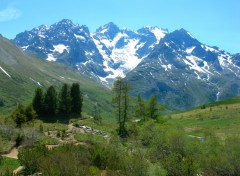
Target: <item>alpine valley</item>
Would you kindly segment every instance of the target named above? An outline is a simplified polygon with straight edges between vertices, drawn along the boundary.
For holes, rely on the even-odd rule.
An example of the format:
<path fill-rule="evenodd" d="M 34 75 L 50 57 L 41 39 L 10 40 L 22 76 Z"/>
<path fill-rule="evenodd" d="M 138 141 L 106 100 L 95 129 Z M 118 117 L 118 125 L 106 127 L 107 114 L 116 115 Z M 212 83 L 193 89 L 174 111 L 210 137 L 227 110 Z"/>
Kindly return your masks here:
<path fill-rule="evenodd" d="M 160 103 L 165 104 L 174 109 L 181 110 L 191 108 L 209 102 L 221 100 L 235 96 L 240 95 L 240 54 L 231 54 L 217 47 L 209 46 L 200 42 L 184 29 L 168 32 L 168 30 L 155 27 L 144 27 L 136 31 L 125 29 L 120 29 L 112 22 L 98 28 L 95 32 L 91 34 L 87 26 L 82 26 L 75 24 L 70 20 L 65 19 L 50 26 L 43 25 L 17 35 L 13 42 L 25 52 L 49 61 L 62 63 L 74 68 L 88 77 L 110 88 L 117 76 L 126 77 L 131 87 L 131 91 L 132 95 L 141 94 L 144 98 L 148 99 L 152 94 L 156 94 Z"/>

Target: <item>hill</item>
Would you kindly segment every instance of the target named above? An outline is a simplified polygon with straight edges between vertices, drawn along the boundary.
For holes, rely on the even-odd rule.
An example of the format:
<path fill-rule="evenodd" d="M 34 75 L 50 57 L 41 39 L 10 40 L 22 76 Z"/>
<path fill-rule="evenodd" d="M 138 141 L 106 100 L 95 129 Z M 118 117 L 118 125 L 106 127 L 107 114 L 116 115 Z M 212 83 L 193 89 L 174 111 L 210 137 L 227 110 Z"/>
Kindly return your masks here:
<path fill-rule="evenodd" d="M 203 106 L 187 111 L 170 115 L 166 115 L 165 118 L 171 123 L 178 123 L 184 126 L 185 130 L 188 134 L 193 135 L 204 137 L 210 134 L 215 134 L 221 138 L 225 138 L 231 135 L 238 135 L 240 131 L 240 97 L 234 97 L 234 98 L 207 104 Z"/>
<path fill-rule="evenodd" d="M 80 85 L 84 96 L 84 104 L 83 111 L 90 113 L 92 112 L 94 104 L 98 104 L 104 117 L 110 117 L 111 112 L 110 101 L 111 99 L 110 94 L 110 90 L 84 76 L 78 71 L 65 65 L 49 62 L 29 55 L 23 52 L 7 39 L 1 36 L 0 37 L 0 112 L 7 113 L 11 111 L 16 104 L 21 102 L 25 104 L 30 103 L 34 93 L 34 90 L 39 86 L 45 89 L 51 85 L 55 85 L 57 89 L 64 83 L 70 84 L 77 81 Z"/>

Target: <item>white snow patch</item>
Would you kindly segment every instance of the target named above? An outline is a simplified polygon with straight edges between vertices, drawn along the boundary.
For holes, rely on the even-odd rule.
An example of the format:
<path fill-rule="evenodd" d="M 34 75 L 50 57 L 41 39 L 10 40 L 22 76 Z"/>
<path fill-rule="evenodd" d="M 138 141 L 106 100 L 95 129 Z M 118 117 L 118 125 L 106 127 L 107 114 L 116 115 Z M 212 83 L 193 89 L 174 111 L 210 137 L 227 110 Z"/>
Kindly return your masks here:
<path fill-rule="evenodd" d="M 187 48 L 186 51 L 187 54 L 191 54 L 192 52 L 196 47 L 197 46 L 192 46 L 194 47 Z"/>
<path fill-rule="evenodd" d="M 87 61 L 83 63 L 82 64 L 86 66 L 86 64 L 90 63 L 92 61 L 90 60 Z"/>
<path fill-rule="evenodd" d="M 205 61 L 203 61 L 204 65 L 203 67 L 205 70 L 209 70 L 210 68 L 207 62 Z"/>
<path fill-rule="evenodd" d="M 197 75 L 197 79 L 201 80 L 201 78 L 199 74 L 195 71 L 193 72 Z"/>
<path fill-rule="evenodd" d="M 138 49 L 143 47 L 146 43 L 146 42 L 142 43 L 138 44 L 140 45 L 135 46 L 135 49 L 138 50 Z"/>
<path fill-rule="evenodd" d="M 65 79 L 63 76 L 59 76 L 60 78 Z"/>
<path fill-rule="evenodd" d="M 69 47 L 62 44 L 57 44 L 59 45 L 53 45 L 54 49 L 54 52 L 62 53 L 65 51 L 63 50 L 67 50 L 68 54 L 69 52 Z"/>
<path fill-rule="evenodd" d="M 48 58 L 45 60 L 50 61 L 56 61 L 57 59 L 58 58 L 54 58 L 52 54 L 48 54 Z"/>
<path fill-rule="evenodd" d="M 118 33 L 114 39 L 113 40 L 111 44 L 113 48 L 113 46 L 115 46 L 118 41 L 123 37 L 127 38 L 128 36 L 127 35 L 122 33 Z"/>
<path fill-rule="evenodd" d="M 0 68 L 4 74 L 5 73 L 8 77 L 12 78 L 11 77 L 0 65 Z"/>
<path fill-rule="evenodd" d="M 150 49 L 154 48 L 155 45 L 150 45 L 149 47 Z"/>
<path fill-rule="evenodd" d="M 170 64 L 166 65 L 161 65 L 165 70 L 166 71 L 170 70 L 172 67 L 172 65 Z"/>
<path fill-rule="evenodd" d="M 121 66 L 121 67 L 125 69 L 130 70 L 134 69 L 141 61 L 142 60 L 135 55 L 136 51 L 135 45 L 136 46 L 138 44 L 139 40 L 133 39 L 135 40 L 129 40 L 128 44 L 123 48 L 119 49 L 114 48 L 112 51 L 111 57 L 114 61 L 114 63 L 122 63 Z"/>
<path fill-rule="evenodd" d="M 166 35 L 166 32 L 156 27 L 155 26 L 152 30 L 152 31 L 156 38 L 158 42 Z"/>
<path fill-rule="evenodd" d="M 222 54 L 219 56 L 218 57 L 219 62 L 222 67 L 229 67 L 229 65 L 234 65 L 231 60 L 231 58 L 230 60 L 231 56 L 224 54 Z"/>
<path fill-rule="evenodd" d="M 40 86 L 43 86 L 40 84 L 41 83 L 35 80 L 30 77 L 29 79 L 32 80 L 32 81 Z"/>
<path fill-rule="evenodd" d="M 190 36 L 190 37 L 194 39 L 193 35 L 189 32 L 186 33 Z"/>
<path fill-rule="evenodd" d="M 205 47 L 207 51 L 215 52 L 219 52 L 217 50 L 213 48 L 206 45 L 203 47 Z"/>
<path fill-rule="evenodd" d="M 106 28 L 104 29 L 99 33 L 105 34 L 104 33 L 108 31 L 108 29 Z"/>
<path fill-rule="evenodd" d="M 80 40 L 86 41 L 86 38 L 80 35 L 74 34 L 75 37 Z"/>
<path fill-rule="evenodd" d="M 102 49 L 103 46 L 102 46 L 100 42 L 93 37 L 93 36 L 92 34 L 92 38 L 98 49 L 100 53 L 103 57 L 105 60 L 110 61 L 111 60 L 106 53 L 105 50 Z"/>
<path fill-rule="evenodd" d="M 220 92 L 218 90 L 218 93 L 216 95 L 216 101 L 219 101 Z"/>
<path fill-rule="evenodd" d="M 169 43 L 165 42 L 163 43 L 168 47 L 170 47 Z"/>
<path fill-rule="evenodd" d="M 23 50 L 24 51 L 30 46 L 28 45 L 26 46 L 21 47 Z"/>
<path fill-rule="evenodd" d="M 42 38 L 46 38 L 44 35 L 40 34 L 38 36 Z"/>
<path fill-rule="evenodd" d="M 85 51 L 85 55 L 88 56 L 92 56 L 94 54 L 92 53 L 93 52 Z"/>
<path fill-rule="evenodd" d="M 112 46 L 111 42 L 107 39 L 102 39 L 101 41 L 107 48 L 111 48 Z"/>
<path fill-rule="evenodd" d="M 193 56 L 187 56 L 185 57 L 189 60 L 184 60 L 186 59 L 183 60 L 186 64 L 190 66 L 190 69 L 196 70 L 196 71 L 204 73 L 212 73 L 210 72 L 203 67 L 203 68 L 198 66 L 197 63 L 197 61 L 203 61 L 197 57 Z"/>

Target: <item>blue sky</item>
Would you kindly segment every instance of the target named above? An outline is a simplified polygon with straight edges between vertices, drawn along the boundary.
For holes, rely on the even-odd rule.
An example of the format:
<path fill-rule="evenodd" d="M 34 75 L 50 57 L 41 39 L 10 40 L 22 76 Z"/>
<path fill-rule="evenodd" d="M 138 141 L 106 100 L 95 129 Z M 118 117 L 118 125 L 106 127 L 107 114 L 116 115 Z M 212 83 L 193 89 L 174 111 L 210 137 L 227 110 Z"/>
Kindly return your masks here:
<path fill-rule="evenodd" d="M 16 34 L 26 30 L 30 30 L 33 28 L 43 24 L 50 25 L 62 19 L 70 19 L 75 23 L 88 26 L 91 32 L 93 32 L 100 26 L 109 22 L 113 22 L 121 28 L 126 27 L 133 30 L 136 30 L 144 26 L 156 26 L 166 28 L 171 32 L 177 29 L 183 28 L 191 32 L 193 36 L 199 40 L 199 41 L 212 46 L 217 46 L 231 53 L 240 53 L 240 0 L 67 0 L 7 0 L 1 0 L 0 7 L 0 33 L 4 36 L 10 39 L 14 38 Z"/>

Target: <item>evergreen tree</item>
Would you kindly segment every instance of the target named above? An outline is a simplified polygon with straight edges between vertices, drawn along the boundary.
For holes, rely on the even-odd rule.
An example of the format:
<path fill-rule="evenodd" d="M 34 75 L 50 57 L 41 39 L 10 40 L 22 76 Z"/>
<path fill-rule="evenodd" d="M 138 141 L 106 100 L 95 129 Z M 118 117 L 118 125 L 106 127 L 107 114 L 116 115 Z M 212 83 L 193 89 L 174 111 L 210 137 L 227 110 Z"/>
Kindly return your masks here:
<path fill-rule="evenodd" d="M 129 97 L 128 93 L 129 91 L 129 87 L 127 83 L 124 79 L 119 77 L 114 83 L 113 88 L 114 95 L 113 100 L 113 105 L 115 106 L 116 110 L 116 117 L 119 124 L 118 134 L 122 137 L 126 137 L 127 133 L 126 128 L 126 123 L 128 120 L 128 113 L 129 101 Z"/>
<path fill-rule="evenodd" d="M 71 87 L 71 93 L 70 91 L 71 97 L 71 112 L 77 114 L 81 116 L 82 109 L 82 105 L 83 99 L 82 94 L 80 90 L 80 85 L 77 83 L 73 83 Z"/>
<path fill-rule="evenodd" d="M 15 122 L 17 127 L 21 128 L 22 124 L 27 121 L 27 118 L 25 114 L 25 110 L 23 105 L 19 104 L 16 109 L 15 109 L 11 115 L 11 116 Z"/>
<path fill-rule="evenodd" d="M 43 113 L 43 99 L 44 101 L 43 92 L 42 90 L 39 86 L 35 91 L 35 93 L 32 103 L 34 109 L 38 115 L 44 114 Z"/>
<path fill-rule="evenodd" d="M 58 106 L 59 113 L 64 114 L 69 114 L 71 110 L 71 100 L 69 86 L 66 84 L 64 84 L 61 89 L 59 95 L 58 100 L 59 98 L 58 103 L 59 103 Z"/>
<path fill-rule="evenodd" d="M 158 115 L 158 108 L 157 97 L 156 95 L 152 95 L 149 101 L 148 108 L 149 117 L 153 119 L 157 119 Z"/>
<path fill-rule="evenodd" d="M 54 115 L 56 113 L 57 105 L 57 93 L 54 87 L 52 86 L 50 86 L 47 90 L 47 91 L 44 98 L 44 111 L 46 115 Z"/>
<path fill-rule="evenodd" d="M 32 105 L 28 105 L 25 110 L 25 114 L 28 122 L 29 121 L 34 120 L 37 116 L 36 112 L 33 107 Z"/>
<path fill-rule="evenodd" d="M 145 104 L 140 94 L 139 94 L 137 98 L 137 103 L 135 113 L 137 118 L 139 118 L 144 121 L 146 121 L 146 109 Z"/>

